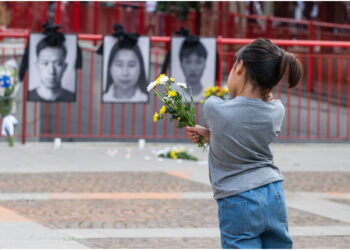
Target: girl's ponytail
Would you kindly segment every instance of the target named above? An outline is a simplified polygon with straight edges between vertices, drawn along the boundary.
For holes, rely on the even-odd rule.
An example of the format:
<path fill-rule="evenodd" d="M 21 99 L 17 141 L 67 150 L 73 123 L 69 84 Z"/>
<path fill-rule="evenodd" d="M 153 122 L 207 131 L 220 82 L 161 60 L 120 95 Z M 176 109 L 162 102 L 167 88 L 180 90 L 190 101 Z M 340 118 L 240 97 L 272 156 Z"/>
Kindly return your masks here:
<path fill-rule="evenodd" d="M 294 54 L 288 52 L 284 52 L 282 56 L 282 60 L 280 70 L 280 80 L 285 74 L 287 70 L 288 72 L 288 87 L 291 88 L 296 87 L 300 81 L 302 77 L 303 73 L 303 68 L 301 64 L 296 58 Z"/>

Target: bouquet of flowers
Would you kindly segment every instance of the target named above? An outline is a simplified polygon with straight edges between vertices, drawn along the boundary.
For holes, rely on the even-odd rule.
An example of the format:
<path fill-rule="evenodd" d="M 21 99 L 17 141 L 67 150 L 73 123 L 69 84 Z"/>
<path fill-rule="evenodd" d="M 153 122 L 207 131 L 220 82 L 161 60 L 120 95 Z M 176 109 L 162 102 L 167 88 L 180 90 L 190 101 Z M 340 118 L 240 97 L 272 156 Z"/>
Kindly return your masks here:
<path fill-rule="evenodd" d="M 191 100 L 189 101 L 185 98 L 184 90 L 187 86 L 186 83 L 175 83 L 175 80 L 171 77 L 166 76 L 162 73 L 155 81 L 151 82 L 147 88 L 149 93 L 152 89 L 154 93 L 164 105 L 161 108 L 159 112 L 155 112 L 153 118 L 155 123 L 160 119 L 167 119 L 166 113 L 169 115 L 169 121 L 178 120 L 177 128 L 183 128 L 187 126 L 191 127 L 195 127 L 195 109 L 193 103 L 192 93 L 190 87 L 190 96 Z M 207 145 L 204 144 L 204 139 L 201 135 L 198 146 L 206 149 Z M 178 88 L 182 90 L 182 95 L 175 89 L 179 89 Z M 159 85 L 163 87 L 163 89 L 158 89 Z"/>
<path fill-rule="evenodd" d="M 174 159 L 182 159 L 187 160 L 198 161 L 198 158 L 195 157 L 191 155 L 186 152 L 185 148 L 180 148 L 180 150 L 176 149 L 178 148 L 168 149 L 167 147 L 167 149 L 160 151 L 157 154 L 158 157 Z"/>
<path fill-rule="evenodd" d="M 3 119 L 2 123 L 2 135 L 7 135 L 10 146 L 13 146 L 13 131 L 14 133 L 13 125 L 17 123 L 17 119 L 11 114 L 12 110 L 13 103 L 13 99 L 19 88 L 17 76 L 17 65 L 16 61 L 12 59 L 6 62 L 5 65 L 0 67 L 0 114 Z"/>
<path fill-rule="evenodd" d="M 203 96 L 206 99 L 202 100 L 201 101 L 202 105 L 205 101 L 207 99 L 211 96 L 216 96 L 221 98 L 225 100 L 227 100 L 231 98 L 229 94 L 228 88 L 227 87 L 223 88 L 218 86 L 213 86 L 205 89 Z"/>

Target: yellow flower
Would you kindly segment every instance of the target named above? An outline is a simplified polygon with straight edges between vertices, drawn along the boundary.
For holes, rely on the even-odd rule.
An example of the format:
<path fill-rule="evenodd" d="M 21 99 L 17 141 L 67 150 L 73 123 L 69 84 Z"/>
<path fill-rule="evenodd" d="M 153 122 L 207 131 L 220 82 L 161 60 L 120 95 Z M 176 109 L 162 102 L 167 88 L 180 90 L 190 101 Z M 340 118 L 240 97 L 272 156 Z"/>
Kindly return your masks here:
<path fill-rule="evenodd" d="M 165 77 L 165 74 L 161 74 L 156 80 L 156 81 L 157 86 L 160 82 L 160 80 L 164 75 Z"/>
<path fill-rule="evenodd" d="M 175 82 L 174 78 L 170 77 L 170 80 L 173 84 Z"/>
<path fill-rule="evenodd" d="M 212 94 L 207 92 L 206 92 L 203 94 L 203 98 L 204 96 L 205 98 L 210 96 Z"/>
<path fill-rule="evenodd" d="M 179 157 L 177 156 L 178 150 L 172 150 L 170 154 L 170 155 L 172 159 L 176 159 Z"/>
<path fill-rule="evenodd" d="M 172 97 L 176 96 L 177 92 L 175 91 L 169 91 L 168 93 L 170 97 Z"/>
<path fill-rule="evenodd" d="M 156 111 L 153 117 L 154 122 L 158 122 L 157 121 L 159 117 L 158 113 Z"/>
<path fill-rule="evenodd" d="M 160 110 L 160 114 L 164 114 L 166 111 L 166 106 L 162 106 Z"/>
<path fill-rule="evenodd" d="M 206 101 L 202 100 L 200 102 L 201 104 L 205 104 L 203 103 Z"/>
<path fill-rule="evenodd" d="M 180 121 L 182 119 L 179 117 L 176 119 Z"/>

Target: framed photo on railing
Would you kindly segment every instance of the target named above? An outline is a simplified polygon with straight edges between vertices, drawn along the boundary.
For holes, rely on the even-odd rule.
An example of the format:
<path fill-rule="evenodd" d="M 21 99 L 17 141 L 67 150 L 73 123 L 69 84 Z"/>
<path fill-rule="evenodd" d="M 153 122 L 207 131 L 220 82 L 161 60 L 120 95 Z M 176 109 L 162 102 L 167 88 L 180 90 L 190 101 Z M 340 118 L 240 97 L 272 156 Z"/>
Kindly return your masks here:
<path fill-rule="evenodd" d="M 48 45 L 45 39 L 45 35 L 41 33 L 31 33 L 29 39 L 29 54 L 28 77 L 28 101 L 41 102 L 75 102 L 76 98 L 76 87 L 77 71 L 76 67 L 77 55 L 77 35 L 73 34 L 64 34 L 65 40 L 62 45 L 54 46 Z"/>
<path fill-rule="evenodd" d="M 104 37 L 103 44 L 102 95 L 102 103 L 147 103 L 149 100 L 149 93 L 147 92 L 147 88 L 149 81 L 150 59 L 150 38 L 147 36 L 140 36 L 136 44 L 135 45 L 119 44 L 118 39 L 110 35 Z"/>
<path fill-rule="evenodd" d="M 191 44 L 185 43 L 185 37 L 172 37 L 171 42 L 170 74 L 177 82 L 185 82 L 187 86 L 192 88 L 192 95 L 195 103 L 200 102 L 203 98 L 204 90 L 208 87 L 215 85 L 216 77 L 216 38 L 206 37 L 201 37 L 198 43 Z M 187 99 L 189 100 L 189 90 L 187 87 L 185 94 L 187 95 Z"/>

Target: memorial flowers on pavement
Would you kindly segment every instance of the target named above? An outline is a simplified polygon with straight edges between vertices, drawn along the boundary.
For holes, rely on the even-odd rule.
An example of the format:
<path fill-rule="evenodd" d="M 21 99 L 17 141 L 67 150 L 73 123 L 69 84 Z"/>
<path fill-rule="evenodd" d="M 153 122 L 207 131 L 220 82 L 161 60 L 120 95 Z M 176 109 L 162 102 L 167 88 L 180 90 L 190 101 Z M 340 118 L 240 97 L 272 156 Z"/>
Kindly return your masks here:
<path fill-rule="evenodd" d="M 13 139 L 14 131 L 14 127 L 18 122 L 16 118 L 12 115 L 13 99 L 14 98 L 19 86 L 17 76 L 17 65 L 16 61 L 12 59 L 8 61 L 2 66 L 0 66 L 0 113 L 2 120 L 1 134 L 4 136 L 7 136 L 10 146 L 13 146 L 14 141 Z"/>
<path fill-rule="evenodd" d="M 148 92 L 153 91 L 154 93 L 163 104 L 159 112 L 155 112 L 153 116 L 154 123 L 161 119 L 166 119 L 170 121 L 177 120 L 177 128 L 183 128 L 187 126 L 191 127 L 195 127 L 195 109 L 193 103 L 193 99 L 190 87 L 190 99 L 192 100 L 187 100 L 184 93 L 184 89 L 187 88 L 186 83 L 175 83 L 174 79 L 163 74 L 154 81 L 149 84 L 147 88 Z M 204 139 L 201 135 L 198 146 L 206 149 L 207 145 L 204 143 Z M 180 94 L 177 90 L 181 90 Z M 161 86 L 160 90 L 157 88 Z"/>
<path fill-rule="evenodd" d="M 176 148 L 172 148 L 172 149 L 167 148 L 165 149 L 157 152 L 157 156 L 162 158 L 177 159 L 182 159 L 187 160 L 198 161 L 198 158 L 195 157 L 191 155 L 187 152 L 185 148 L 179 148 L 181 149 Z"/>

